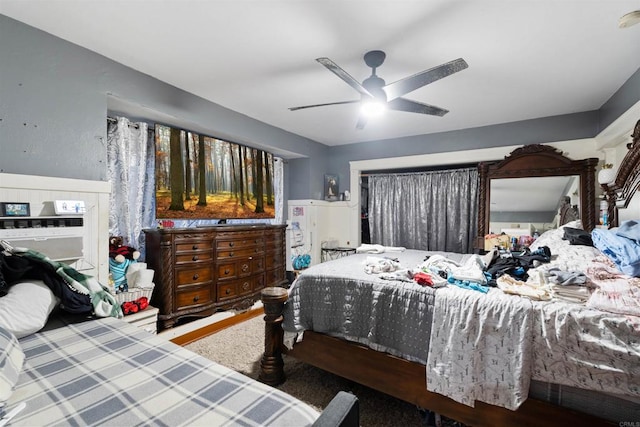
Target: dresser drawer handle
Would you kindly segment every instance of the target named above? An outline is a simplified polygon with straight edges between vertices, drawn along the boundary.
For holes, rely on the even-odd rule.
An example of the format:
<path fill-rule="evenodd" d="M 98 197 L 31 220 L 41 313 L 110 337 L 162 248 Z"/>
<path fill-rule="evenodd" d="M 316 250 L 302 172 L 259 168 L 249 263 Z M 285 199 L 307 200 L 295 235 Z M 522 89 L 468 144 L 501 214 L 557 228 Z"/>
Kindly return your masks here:
<path fill-rule="evenodd" d="M 243 290 L 247 291 L 246 290 L 250 289 L 250 284 L 247 282 L 245 282 L 245 284 L 244 282 L 242 286 Z"/>
<path fill-rule="evenodd" d="M 198 302 L 199 298 L 199 297 L 197 294 L 193 299 L 194 302 Z"/>
<path fill-rule="evenodd" d="M 234 247 L 235 242 L 229 242 L 229 246 L 232 247 Z"/>
<path fill-rule="evenodd" d="M 192 258 L 193 261 L 197 261 L 198 260 L 198 256 L 196 255 L 195 254 Z"/>
<path fill-rule="evenodd" d="M 247 272 L 249 269 L 249 265 L 247 264 L 243 264 L 241 268 L 243 272 Z"/>
<path fill-rule="evenodd" d="M 193 245 L 192 248 L 193 250 L 197 250 L 198 248 L 198 246 L 197 245 Z"/>
<path fill-rule="evenodd" d="M 199 273 L 198 275 L 197 273 L 193 275 L 193 280 L 197 280 L 199 277 Z"/>
<path fill-rule="evenodd" d="M 224 274 L 227 275 L 231 272 L 230 271 L 229 269 L 225 269 Z"/>
<path fill-rule="evenodd" d="M 234 252 L 230 252 L 229 255 L 229 257 L 233 257 L 234 256 Z"/>
<path fill-rule="evenodd" d="M 229 288 L 228 287 L 225 291 L 225 292 L 227 295 L 231 293 L 231 289 Z"/>

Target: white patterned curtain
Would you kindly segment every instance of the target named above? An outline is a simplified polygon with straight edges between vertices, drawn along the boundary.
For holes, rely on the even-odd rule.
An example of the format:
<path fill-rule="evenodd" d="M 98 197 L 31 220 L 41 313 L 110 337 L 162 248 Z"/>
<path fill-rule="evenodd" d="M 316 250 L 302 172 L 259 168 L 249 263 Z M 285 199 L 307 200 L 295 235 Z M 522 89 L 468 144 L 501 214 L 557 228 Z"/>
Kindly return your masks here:
<path fill-rule="evenodd" d="M 478 200 L 478 168 L 466 168 L 462 169 L 394 174 L 377 174 L 369 175 L 369 221 L 371 237 L 371 243 L 391 246 L 434 251 L 444 251 L 460 253 L 472 253 L 477 232 Z"/>
<path fill-rule="evenodd" d="M 155 219 L 154 186 L 154 175 L 155 157 L 153 131 L 149 132 L 147 123 L 133 123 L 123 117 L 119 117 L 114 120 L 108 120 L 107 139 L 107 178 L 111 183 L 112 190 L 110 196 L 109 223 L 109 235 L 122 236 L 125 244 L 132 246 L 141 251 L 142 259 L 144 255 L 144 236 L 141 230 L 154 226 Z"/>
<path fill-rule="evenodd" d="M 284 161 L 280 158 L 274 157 L 274 174 L 273 181 L 274 187 L 275 209 L 275 218 L 272 223 L 275 224 L 285 224 L 283 209 L 284 204 L 283 203 L 284 187 L 283 189 L 284 175 Z"/>

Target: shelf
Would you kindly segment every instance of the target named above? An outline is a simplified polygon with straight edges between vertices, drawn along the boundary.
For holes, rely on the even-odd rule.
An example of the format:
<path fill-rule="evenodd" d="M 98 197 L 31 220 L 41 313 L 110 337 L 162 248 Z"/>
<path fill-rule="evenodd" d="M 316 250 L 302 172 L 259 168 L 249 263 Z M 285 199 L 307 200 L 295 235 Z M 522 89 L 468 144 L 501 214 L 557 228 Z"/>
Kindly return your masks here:
<path fill-rule="evenodd" d="M 321 262 L 332 260 L 351 255 L 356 253 L 356 249 L 348 247 L 338 247 L 334 248 L 321 248 Z"/>

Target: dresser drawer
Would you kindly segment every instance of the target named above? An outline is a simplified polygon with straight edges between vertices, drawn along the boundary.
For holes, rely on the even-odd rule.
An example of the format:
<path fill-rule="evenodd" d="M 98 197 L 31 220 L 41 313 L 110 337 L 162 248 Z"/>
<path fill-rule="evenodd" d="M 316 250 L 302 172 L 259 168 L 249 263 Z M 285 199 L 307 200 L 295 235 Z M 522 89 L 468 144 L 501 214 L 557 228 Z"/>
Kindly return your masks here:
<path fill-rule="evenodd" d="M 237 277 L 236 266 L 236 262 L 223 263 L 225 264 L 218 263 L 218 279 L 231 279 Z"/>
<path fill-rule="evenodd" d="M 191 307 L 208 304 L 212 302 L 211 297 L 211 287 L 203 287 L 201 288 L 179 292 L 177 292 L 176 297 L 176 302 L 178 310 Z"/>
<path fill-rule="evenodd" d="M 267 248 L 277 246 L 275 245 L 280 246 L 283 241 L 284 241 L 284 237 L 283 234 L 279 233 L 277 234 L 270 234 L 265 236 L 265 245 Z"/>
<path fill-rule="evenodd" d="M 284 257 L 282 251 L 277 251 L 279 252 L 269 252 L 265 255 L 265 259 L 266 269 L 272 269 L 284 265 Z"/>
<path fill-rule="evenodd" d="M 210 250 L 205 252 L 195 252 L 180 254 L 176 254 L 175 259 L 176 264 L 181 264 L 195 262 L 210 261 L 212 258 L 212 254 Z"/>
<path fill-rule="evenodd" d="M 245 260 L 237 260 L 232 262 L 218 263 L 218 280 L 223 280 L 249 276 L 254 274 L 263 272 L 265 264 L 263 257 L 261 256 L 256 258 L 252 257 Z"/>
<path fill-rule="evenodd" d="M 175 243 L 175 249 L 176 253 L 196 251 L 204 251 L 212 249 L 212 240 L 202 240 L 200 241 L 185 242 Z"/>
<path fill-rule="evenodd" d="M 217 249 L 217 259 L 221 260 L 233 258 L 244 258 L 248 259 L 250 257 L 264 254 L 264 249 L 261 247 L 249 247 L 245 248 L 233 249 L 235 248 L 227 249 Z"/>
<path fill-rule="evenodd" d="M 285 279 L 285 272 L 284 268 L 277 268 L 272 270 L 268 270 L 265 275 L 266 277 L 266 286 L 279 286 Z"/>
<path fill-rule="evenodd" d="M 253 233 L 239 233 L 232 235 L 225 235 L 221 233 L 216 240 L 216 249 L 224 249 L 248 247 L 260 246 L 264 246 L 264 236 L 260 233 Z"/>
<path fill-rule="evenodd" d="M 251 277 L 241 280 L 237 280 L 226 283 L 218 283 L 217 293 L 218 297 L 218 301 L 221 301 L 250 294 L 255 290 L 264 288 L 264 279 L 263 274 L 255 277 Z"/>
<path fill-rule="evenodd" d="M 259 273 L 264 271 L 265 269 L 265 259 L 262 257 L 256 257 L 258 258 L 254 258 L 251 260 L 251 264 L 252 270 L 251 268 L 252 273 Z"/>
<path fill-rule="evenodd" d="M 176 282 L 178 287 L 186 285 L 190 285 L 198 283 L 208 282 L 212 280 L 211 274 L 211 270 L 210 266 L 201 266 L 203 267 L 188 269 L 180 269 L 176 270 Z"/>

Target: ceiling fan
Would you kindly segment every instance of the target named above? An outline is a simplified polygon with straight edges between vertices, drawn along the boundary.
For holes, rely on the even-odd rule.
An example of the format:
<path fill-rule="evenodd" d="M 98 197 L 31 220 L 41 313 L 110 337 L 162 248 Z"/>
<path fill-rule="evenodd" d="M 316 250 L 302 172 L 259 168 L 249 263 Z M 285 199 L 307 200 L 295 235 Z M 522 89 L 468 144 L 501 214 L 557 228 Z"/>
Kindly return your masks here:
<path fill-rule="evenodd" d="M 640 23 L 640 10 L 636 10 L 628 13 L 623 16 L 619 19 L 619 28 L 626 28 L 637 24 Z"/>
<path fill-rule="evenodd" d="M 345 104 L 361 103 L 363 112 L 359 117 L 356 128 L 363 129 L 367 121 L 367 112 L 372 112 L 386 108 L 400 111 L 439 116 L 444 116 L 448 110 L 435 106 L 407 99 L 402 96 L 433 82 L 467 68 L 468 64 L 461 58 L 443 64 L 388 84 L 381 78 L 376 75 L 376 69 L 383 64 L 386 54 L 378 49 L 365 53 L 364 58 L 366 65 L 372 68 L 372 75 L 360 83 L 330 59 L 325 57 L 317 58 L 316 61 L 323 65 L 354 89 L 361 94 L 361 99 L 303 106 L 288 108 L 292 111 L 316 107 Z"/>

